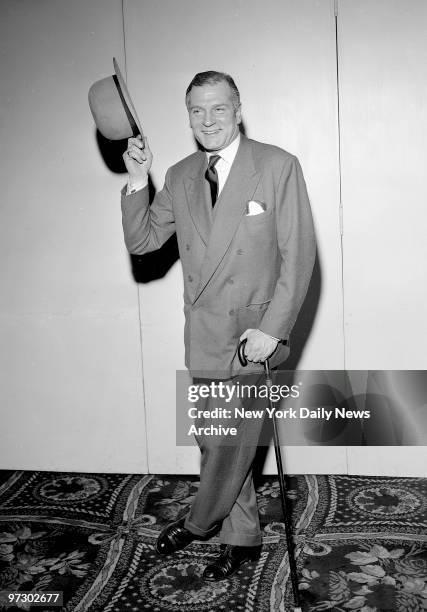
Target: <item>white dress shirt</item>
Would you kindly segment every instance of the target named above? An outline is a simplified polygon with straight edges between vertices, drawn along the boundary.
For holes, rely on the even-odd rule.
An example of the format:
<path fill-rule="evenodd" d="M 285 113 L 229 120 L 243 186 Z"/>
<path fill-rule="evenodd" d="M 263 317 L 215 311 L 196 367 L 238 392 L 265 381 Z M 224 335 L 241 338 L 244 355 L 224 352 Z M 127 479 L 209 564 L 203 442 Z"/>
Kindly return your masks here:
<path fill-rule="evenodd" d="M 225 148 L 218 152 L 207 152 L 206 154 L 209 162 L 210 157 L 214 155 L 220 155 L 220 158 L 215 165 L 218 176 L 218 197 L 221 192 L 227 179 L 238 150 L 240 142 L 240 132 L 235 139 Z"/>

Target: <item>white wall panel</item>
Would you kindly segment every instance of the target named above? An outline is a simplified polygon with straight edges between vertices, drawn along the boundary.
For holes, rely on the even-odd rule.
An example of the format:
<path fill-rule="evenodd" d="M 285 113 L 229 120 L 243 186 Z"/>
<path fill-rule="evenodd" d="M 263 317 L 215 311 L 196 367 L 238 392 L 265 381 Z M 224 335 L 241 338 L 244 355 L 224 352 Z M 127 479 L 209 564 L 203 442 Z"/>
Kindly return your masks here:
<path fill-rule="evenodd" d="M 153 2 L 126 0 L 124 5 L 128 83 L 154 155 L 152 174 L 156 187 L 161 189 L 166 168 L 195 150 L 184 101 L 185 89 L 196 72 L 211 69 L 223 70 L 233 75 L 241 92 L 244 124 L 249 137 L 281 146 L 299 157 L 305 174 L 315 219 L 319 245 L 319 266 L 314 277 L 308 302 L 298 323 L 293 343 L 294 355 L 300 355 L 304 337 L 308 337 L 299 367 L 339 369 L 343 367 L 341 260 L 339 235 L 335 41 L 333 1 L 305 0 L 297 2 L 290 0 L 219 0 L 213 4 L 205 0 L 164 0 Z M 198 472 L 198 455 L 192 448 L 175 448 L 175 371 L 184 368 L 181 266 L 178 262 L 162 280 L 140 284 L 140 294 L 150 472 Z M 330 451 L 311 447 L 308 454 L 304 448 L 290 448 L 287 454 L 293 471 L 299 471 L 299 458 L 304 459 L 302 471 L 315 471 L 346 471 L 345 450 Z"/>
<path fill-rule="evenodd" d="M 426 336 L 427 291 L 425 265 L 427 258 L 427 215 L 425 191 L 427 124 L 427 83 L 426 79 L 427 49 L 425 33 L 427 28 L 427 4 L 422 0 L 375 0 L 341 0 L 339 4 L 339 47 L 342 143 L 342 175 L 344 218 L 344 278 L 346 313 L 346 365 L 348 369 L 426 369 L 427 358 L 423 340 Z"/>
<path fill-rule="evenodd" d="M 348 473 L 353 474 L 378 476 L 415 477 L 426 477 L 427 473 L 426 467 L 427 447 L 423 446 L 415 446 L 411 447 L 399 446 L 391 446 L 377 447 L 374 446 L 370 447 L 348 447 Z"/>
<path fill-rule="evenodd" d="M 350 369 L 427 369 L 427 359 L 425 350 L 427 298 L 426 270 L 427 252 L 427 214 L 425 188 L 427 125 L 427 84 L 426 77 L 427 55 L 426 35 L 427 27 L 427 4 L 422 0 L 357 0 L 339 0 L 339 43 L 343 205 L 344 213 L 344 272 L 346 367 Z M 356 448 L 349 448 L 349 473 L 427 476 L 426 447 L 403 448 Z"/>
<path fill-rule="evenodd" d="M 147 467 L 146 456 L 137 292 L 130 274 L 128 257 L 123 245 L 118 193 L 124 177 L 109 170 L 100 152 L 87 100 L 88 89 L 94 81 L 112 73 L 112 55 L 124 64 L 121 3 L 111 0 L 46 0 L 42 2 L 2 0 L 0 33 L 2 94 L 1 101 L 2 189 L 0 239 L 0 268 L 2 288 L 0 301 L 1 389 L 1 423 L 0 468 L 23 469 L 143 472 Z"/>

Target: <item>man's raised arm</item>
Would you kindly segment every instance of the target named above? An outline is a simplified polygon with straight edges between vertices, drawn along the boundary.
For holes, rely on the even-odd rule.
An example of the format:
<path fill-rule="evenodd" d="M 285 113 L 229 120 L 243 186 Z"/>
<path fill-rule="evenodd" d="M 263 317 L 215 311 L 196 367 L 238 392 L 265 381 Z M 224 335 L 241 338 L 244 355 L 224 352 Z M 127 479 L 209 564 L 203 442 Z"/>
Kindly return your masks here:
<path fill-rule="evenodd" d="M 167 173 L 164 188 L 156 196 L 151 207 L 149 201 L 148 176 L 151 167 L 153 156 L 148 144 L 147 138 L 129 138 L 127 149 L 123 155 L 123 159 L 128 172 L 128 184 L 122 189 L 122 219 L 125 242 L 128 251 L 132 254 L 143 254 L 159 249 L 175 231 L 175 222 L 172 207 L 172 199 L 169 187 L 169 174 Z"/>

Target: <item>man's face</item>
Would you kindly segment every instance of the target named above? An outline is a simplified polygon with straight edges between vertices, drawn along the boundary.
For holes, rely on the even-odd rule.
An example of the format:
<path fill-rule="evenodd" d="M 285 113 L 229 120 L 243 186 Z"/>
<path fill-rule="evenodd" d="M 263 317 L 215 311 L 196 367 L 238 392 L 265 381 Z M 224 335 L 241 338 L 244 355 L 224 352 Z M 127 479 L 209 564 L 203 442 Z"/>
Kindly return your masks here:
<path fill-rule="evenodd" d="M 187 104 L 191 128 L 196 139 L 206 151 L 217 152 L 229 145 L 238 135 L 241 118 L 240 104 L 236 109 L 233 103 L 233 92 L 227 82 L 222 81 L 218 83 L 193 87 L 189 94 Z"/>

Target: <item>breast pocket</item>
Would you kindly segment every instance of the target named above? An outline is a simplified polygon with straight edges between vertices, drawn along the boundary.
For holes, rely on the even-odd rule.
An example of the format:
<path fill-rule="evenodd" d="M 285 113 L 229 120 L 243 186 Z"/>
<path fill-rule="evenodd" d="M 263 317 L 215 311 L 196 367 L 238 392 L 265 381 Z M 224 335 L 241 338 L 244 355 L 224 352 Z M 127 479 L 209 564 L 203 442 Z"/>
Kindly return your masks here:
<path fill-rule="evenodd" d="M 252 236 L 260 235 L 265 234 L 271 234 L 274 229 L 274 220 L 273 209 L 270 208 L 263 212 L 255 215 L 245 215 L 243 223 L 245 230 Z"/>

